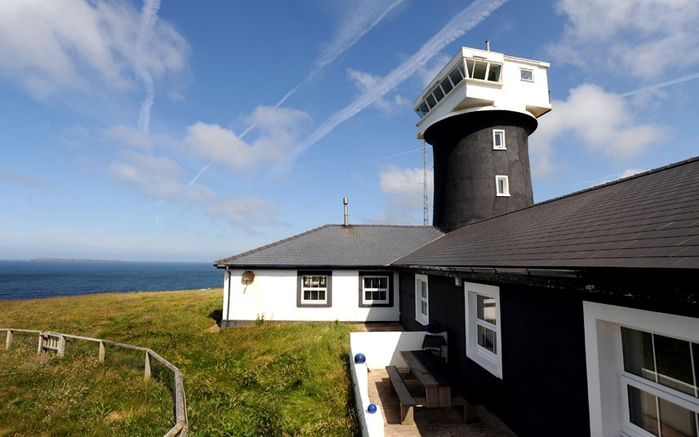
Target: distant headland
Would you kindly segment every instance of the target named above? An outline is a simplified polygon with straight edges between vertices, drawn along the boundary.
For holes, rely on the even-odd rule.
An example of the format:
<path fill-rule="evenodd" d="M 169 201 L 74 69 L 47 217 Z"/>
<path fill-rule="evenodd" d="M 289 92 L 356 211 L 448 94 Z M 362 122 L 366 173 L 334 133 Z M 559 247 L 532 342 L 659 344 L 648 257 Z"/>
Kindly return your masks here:
<path fill-rule="evenodd" d="M 125 261 L 113 260 L 87 259 L 60 258 L 33 258 L 29 261 L 36 262 L 57 262 L 80 263 L 122 263 Z"/>

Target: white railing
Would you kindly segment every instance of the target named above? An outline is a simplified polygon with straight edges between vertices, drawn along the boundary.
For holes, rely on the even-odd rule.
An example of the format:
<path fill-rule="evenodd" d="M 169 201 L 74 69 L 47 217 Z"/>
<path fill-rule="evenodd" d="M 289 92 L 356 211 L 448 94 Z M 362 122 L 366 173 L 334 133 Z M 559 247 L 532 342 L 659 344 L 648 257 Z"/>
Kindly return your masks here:
<path fill-rule="evenodd" d="M 186 437 L 188 433 L 188 422 L 186 412 L 186 401 L 183 383 L 183 377 L 180 370 L 149 348 L 142 347 L 106 340 L 46 331 L 6 328 L 0 328 L 0 332 L 6 330 L 5 350 L 10 350 L 14 333 L 30 333 L 39 335 L 37 353 L 41 354 L 47 351 L 55 351 L 59 357 L 65 356 L 66 338 L 99 343 L 99 362 L 103 364 L 105 357 L 105 345 L 113 346 L 145 352 L 144 379 L 148 381 L 151 377 L 151 358 L 155 359 L 172 371 L 174 375 L 174 390 L 175 418 L 176 424 L 166 433 L 164 437 Z"/>

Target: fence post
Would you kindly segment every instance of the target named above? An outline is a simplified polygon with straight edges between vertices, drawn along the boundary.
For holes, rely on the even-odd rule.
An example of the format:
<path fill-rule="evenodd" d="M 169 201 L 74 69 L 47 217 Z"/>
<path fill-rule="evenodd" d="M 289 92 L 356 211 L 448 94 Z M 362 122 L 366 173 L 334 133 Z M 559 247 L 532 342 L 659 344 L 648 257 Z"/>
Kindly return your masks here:
<path fill-rule="evenodd" d="M 99 343 L 99 361 L 100 363 L 104 363 L 105 355 L 105 348 L 104 343 L 105 342 L 101 341 Z"/>
<path fill-rule="evenodd" d="M 148 352 L 146 352 L 145 355 L 145 363 L 144 376 L 144 380 L 149 380 L 151 377 L 151 371 L 150 356 Z"/>
<path fill-rule="evenodd" d="M 43 351 L 43 331 L 39 333 L 39 338 L 38 345 L 37 354 L 41 354 Z"/>
<path fill-rule="evenodd" d="M 66 341 L 64 336 L 60 334 L 58 342 L 58 348 L 57 353 L 58 357 L 63 357 L 65 354 L 65 349 Z"/>
<path fill-rule="evenodd" d="M 13 334 L 11 330 L 8 329 L 7 332 L 6 337 L 5 350 L 9 350 L 11 346 L 13 338 Z"/>

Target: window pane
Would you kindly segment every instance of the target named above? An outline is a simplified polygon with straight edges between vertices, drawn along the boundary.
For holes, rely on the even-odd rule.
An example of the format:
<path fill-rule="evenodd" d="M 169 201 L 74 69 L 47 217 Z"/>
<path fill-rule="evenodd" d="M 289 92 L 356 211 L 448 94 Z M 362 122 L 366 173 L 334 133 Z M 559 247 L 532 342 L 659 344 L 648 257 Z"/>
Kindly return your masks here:
<path fill-rule="evenodd" d="M 427 283 L 425 282 L 421 282 L 421 296 L 423 299 L 427 299 L 428 296 L 427 291 Z"/>
<path fill-rule="evenodd" d="M 448 77 L 441 82 L 441 86 L 445 94 L 447 94 L 451 91 L 453 87 L 451 82 Z"/>
<path fill-rule="evenodd" d="M 461 79 L 465 77 L 467 77 L 464 71 L 464 66 L 463 61 L 457 64 L 457 68 Z M 452 80 L 456 86 L 457 81 L 454 80 L 454 76 L 452 76 Z M 454 73 L 455 75 L 457 74 L 455 73 Z"/>
<path fill-rule="evenodd" d="M 418 115 L 422 116 L 426 115 L 429 111 L 429 108 L 426 103 L 423 102 L 418 109 Z"/>
<path fill-rule="evenodd" d="M 423 301 L 421 301 L 421 305 L 420 310 L 421 314 L 425 315 L 425 316 L 429 315 L 427 313 L 427 302 Z"/>
<path fill-rule="evenodd" d="M 521 74 L 521 79 L 527 81 L 533 81 L 533 72 L 532 70 L 522 69 L 520 70 Z"/>
<path fill-rule="evenodd" d="M 496 332 L 480 325 L 478 325 L 477 328 L 478 344 L 493 353 L 497 355 L 497 336 Z"/>
<path fill-rule="evenodd" d="M 303 276 L 303 287 L 310 287 L 311 281 L 311 277 L 309 276 Z"/>
<path fill-rule="evenodd" d="M 656 380 L 655 368 L 653 354 L 652 338 L 651 334 L 635 330 L 621 327 L 624 368 L 625 371 L 652 381 Z"/>
<path fill-rule="evenodd" d="M 387 300 L 386 292 L 384 291 L 379 291 L 378 294 L 378 300 Z"/>
<path fill-rule="evenodd" d="M 486 71 L 488 64 L 484 62 L 476 62 L 475 64 L 474 73 L 472 77 L 477 79 L 481 79 L 485 80 L 486 78 Z"/>
<path fill-rule="evenodd" d="M 498 181 L 498 187 L 497 187 L 499 195 L 500 194 L 504 194 L 505 192 L 505 180 L 501 178 L 499 178 Z"/>
<path fill-rule="evenodd" d="M 371 291 L 366 291 L 364 294 L 364 299 L 367 300 L 373 300 L 372 293 Z"/>
<path fill-rule="evenodd" d="M 690 354 L 690 344 L 688 342 L 659 335 L 654 335 L 654 341 L 657 369 L 659 378 L 658 382 L 661 384 L 691 395 L 695 396 L 694 383 L 694 377 L 692 367 L 692 358 Z"/>
<path fill-rule="evenodd" d="M 304 300 L 311 300 L 311 290 L 304 290 Z"/>
<path fill-rule="evenodd" d="M 650 394 L 628 385 L 628 395 L 630 422 L 643 429 L 657 436 L 659 436 L 656 403 L 656 397 Z"/>
<path fill-rule="evenodd" d="M 675 404 L 659 398 L 660 418 L 662 437 L 697 437 L 696 426 L 696 414 Z"/>
<path fill-rule="evenodd" d="M 429 94 L 426 99 L 426 101 L 432 109 L 436 104 L 436 102 L 432 94 Z"/>
<path fill-rule="evenodd" d="M 378 278 L 379 283 L 378 286 L 380 288 L 388 288 L 388 278 L 386 277 L 380 277 L 382 278 Z"/>
<path fill-rule="evenodd" d="M 488 322 L 492 324 L 497 324 L 496 315 L 496 299 L 481 295 L 476 295 L 477 301 L 477 318 Z"/>
<path fill-rule="evenodd" d="M 490 67 L 487 80 L 495 82 L 499 82 L 501 67 L 500 65 L 496 64 L 490 64 Z"/>
<path fill-rule="evenodd" d="M 475 61 L 470 59 L 467 59 L 466 64 L 467 62 L 467 67 L 468 77 L 472 78 L 473 76 L 473 72 L 475 65 Z"/>
<path fill-rule="evenodd" d="M 317 300 L 325 301 L 325 290 L 318 290 L 317 293 Z"/>
<path fill-rule="evenodd" d="M 501 132 L 495 132 L 494 135 L 494 146 L 497 148 L 502 148 L 503 146 L 502 136 L 503 136 Z"/>
<path fill-rule="evenodd" d="M 433 93 L 435 97 L 438 102 L 444 97 L 444 93 L 440 87 L 438 85 L 433 92 Z"/>

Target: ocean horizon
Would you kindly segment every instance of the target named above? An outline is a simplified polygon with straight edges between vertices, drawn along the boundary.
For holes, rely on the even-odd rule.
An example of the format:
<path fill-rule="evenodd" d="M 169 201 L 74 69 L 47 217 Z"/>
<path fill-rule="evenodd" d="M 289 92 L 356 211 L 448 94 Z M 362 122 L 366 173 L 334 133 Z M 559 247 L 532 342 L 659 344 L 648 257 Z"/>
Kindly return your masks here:
<path fill-rule="evenodd" d="M 223 272 L 209 263 L 165 262 L 141 262 L 86 260 L 0 260 L 0 300 L 14 300 L 117 292 L 166 291 L 219 288 L 223 286 Z"/>

